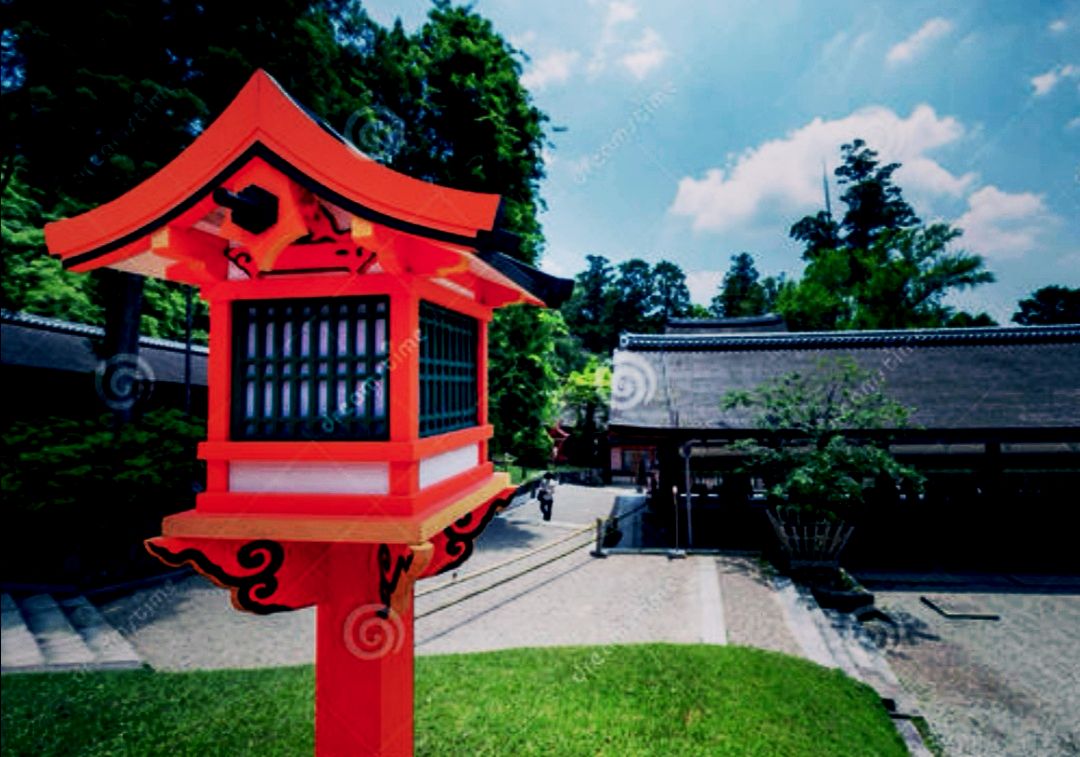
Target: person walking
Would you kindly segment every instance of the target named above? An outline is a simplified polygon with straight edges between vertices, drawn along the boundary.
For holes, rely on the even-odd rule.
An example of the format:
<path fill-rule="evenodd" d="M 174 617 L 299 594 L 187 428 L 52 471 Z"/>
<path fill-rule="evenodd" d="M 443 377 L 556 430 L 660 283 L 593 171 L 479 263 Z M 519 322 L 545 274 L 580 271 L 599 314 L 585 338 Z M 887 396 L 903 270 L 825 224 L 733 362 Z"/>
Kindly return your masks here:
<path fill-rule="evenodd" d="M 553 507 L 555 482 L 554 473 L 546 472 L 543 477 L 538 488 L 537 497 L 539 503 L 542 516 L 544 521 L 550 521 Z"/>

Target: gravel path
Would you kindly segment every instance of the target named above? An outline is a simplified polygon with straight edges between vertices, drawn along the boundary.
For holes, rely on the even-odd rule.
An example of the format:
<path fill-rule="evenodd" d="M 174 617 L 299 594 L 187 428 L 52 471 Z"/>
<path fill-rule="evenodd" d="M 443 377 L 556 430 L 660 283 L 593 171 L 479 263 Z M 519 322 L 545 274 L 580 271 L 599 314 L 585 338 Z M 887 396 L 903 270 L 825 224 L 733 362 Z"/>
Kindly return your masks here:
<path fill-rule="evenodd" d="M 534 500 L 496 517 L 479 540 L 475 554 L 458 572 L 459 578 L 531 552 L 556 540 L 568 540 L 472 581 L 457 582 L 453 574 L 422 581 L 417 586 L 415 637 L 417 654 L 478 651 L 522 646 L 587 645 L 664 641 L 680 643 L 738 643 L 795 654 L 800 652 L 771 589 L 750 559 L 696 556 L 671 561 L 664 555 L 612 555 L 603 560 L 589 556 L 595 519 L 609 514 L 617 497 L 636 497 L 632 489 L 559 486 L 552 521 L 544 523 Z M 243 668 L 310 663 L 313 659 L 315 617 L 313 608 L 263 617 L 234 611 L 225 592 L 196 576 L 136 594 L 103 607 L 106 616 L 128 637 L 147 662 L 156 669 Z M 465 596 L 528 568 L 532 570 L 469 599 Z M 593 664 L 583 657 L 583 672 Z M 565 551 L 569 554 L 543 565 Z"/>
<path fill-rule="evenodd" d="M 775 592 L 754 561 L 741 558 L 722 557 L 717 560 L 721 579 L 721 589 L 726 613 L 729 643 L 762 648 L 793 655 L 802 655 L 802 651 L 784 618 L 782 609 L 776 598 Z"/>
<path fill-rule="evenodd" d="M 1008 593 L 977 593 L 938 588 L 909 591 L 877 591 L 877 603 L 901 621 L 899 628 L 885 637 L 887 658 L 904 685 L 915 696 L 950 757 L 1079 755 L 1080 751 L 1080 597 L 1073 594 Z M 919 600 L 923 595 L 963 603 L 981 612 L 1000 615 L 1000 620 L 951 619 L 942 616 Z"/>

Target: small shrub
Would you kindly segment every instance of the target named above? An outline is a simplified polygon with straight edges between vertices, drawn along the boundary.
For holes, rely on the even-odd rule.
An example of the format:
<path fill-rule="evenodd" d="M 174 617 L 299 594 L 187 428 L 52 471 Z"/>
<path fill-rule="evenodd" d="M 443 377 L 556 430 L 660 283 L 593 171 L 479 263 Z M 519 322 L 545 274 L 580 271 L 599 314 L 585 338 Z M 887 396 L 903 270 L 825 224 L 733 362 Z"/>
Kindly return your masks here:
<path fill-rule="evenodd" d="M 162 516 L 192 507 L 196 489 L 204 478 L 203 463 L 196 459 L 196 444 L 205 437 L 205 421 L 172 409 L 150 411 L 138 420 L 117 428 L 111 415 L 79 419 L 50 417 L 38 420 L 16 422 L 1 436 L 0 481 L 4 493 L 5 545 L 5 581 L 84 583 L 149 571 L 153 565 L 143 554 L 141 540 L 159 533 Z"/>

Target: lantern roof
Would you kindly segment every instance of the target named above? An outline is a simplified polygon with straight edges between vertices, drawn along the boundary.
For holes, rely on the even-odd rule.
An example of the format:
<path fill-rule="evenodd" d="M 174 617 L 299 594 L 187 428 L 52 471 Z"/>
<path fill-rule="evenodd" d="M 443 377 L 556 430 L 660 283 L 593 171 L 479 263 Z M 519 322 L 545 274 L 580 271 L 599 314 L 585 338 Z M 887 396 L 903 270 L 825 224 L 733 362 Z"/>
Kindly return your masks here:
<path fill-rule="evenodd" d="M 517 238 L 496 228 L 502 200 L 498 195 L 463 191 L 412 178 L 383 165 L 363 153 L 295 101 L 267 72 L 258 70 L 224 111 L 176 158 L 124 195 L 78 216 L 45 225 L 47 247 L 71 270 L 83 271 L 103 267 L 198 284 L 220 280 L 284 273 L 370 271 L 442 274 L 448 271 L 478 279 L 519 296 L 500 296 L 497 304 L 520 301 L 556 306 L 568 297 L 572 283 L 546 274 L 505 254 Z M 358 265 L 352 270 L 341 256 Z"/>

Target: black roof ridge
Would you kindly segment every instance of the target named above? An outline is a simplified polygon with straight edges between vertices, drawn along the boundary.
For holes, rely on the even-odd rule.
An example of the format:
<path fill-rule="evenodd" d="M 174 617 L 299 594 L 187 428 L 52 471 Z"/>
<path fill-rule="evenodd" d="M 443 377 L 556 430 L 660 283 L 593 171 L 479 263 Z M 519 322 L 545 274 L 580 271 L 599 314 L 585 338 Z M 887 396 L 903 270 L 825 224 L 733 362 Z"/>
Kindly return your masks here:
<path fill-rule="evenodd" d="M 4 309 L 0 309 L 0 320 L 4 323 L 76 336 L 91 338 L 104 336 L 104 329 L 99 326 L 69 321 L 52 317 Z M 140 346 L 183 352 L 187 348 L 184 342 L 140 335 L 139 340 Z M 210 352 L 207 346 L 194 343 L 190 346 L 193 353 L 206 355 Z"/>
<path fill-rule="evenodd" d="M 665 322 L 670 325 L 691 326 L 756 324 L 763 323 L 774 323 L 784 321 L 783 316 L 777 313 L 768 313 L 760 315 L 712 318 L 670 318 Z"/>
<path fill-rule="evenodd" d="M 1062 343 L 1080 342 L 1080 324 L 1039 326 L 1005 326 L 962 328 L 934 328 L 890 330 L 798 332 L 773 332 L 698 334 L 621 334 L 619 347 L 624 350 L 648 351 L 679 350 L 683 351 L 738 350 L 829 347 L 833 346 L 864 347 L 918 345 L 972 345 Z"/>

